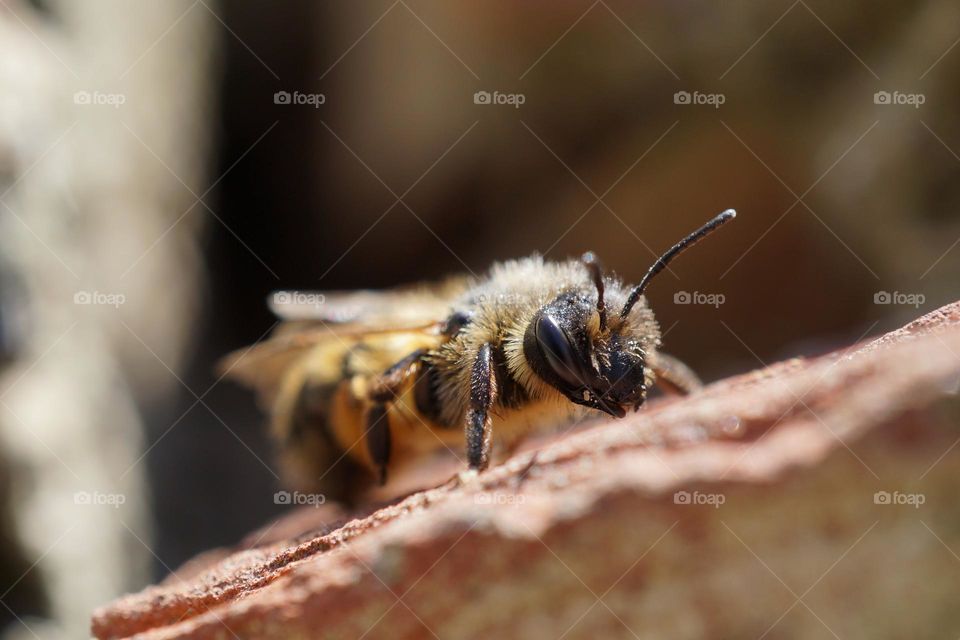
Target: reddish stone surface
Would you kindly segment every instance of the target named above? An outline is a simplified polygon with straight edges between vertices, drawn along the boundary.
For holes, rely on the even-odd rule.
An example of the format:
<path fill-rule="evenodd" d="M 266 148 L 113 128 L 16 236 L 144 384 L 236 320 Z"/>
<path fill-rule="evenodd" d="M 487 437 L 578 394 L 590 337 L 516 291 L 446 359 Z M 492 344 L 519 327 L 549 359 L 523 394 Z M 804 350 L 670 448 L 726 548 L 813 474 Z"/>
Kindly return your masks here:
<path fill-rule="evenodd" d="M 821 358 L 792 360 L 713 384 L 691 398 L 661 400 L 622 421 L 592 423 L 572 433 L 537 441 L 486 473 L 419 492 L 353 519 L 333 508 L 298 510 L 250 537 L 235 550 L 206 553 L 157 586 L 118 600 L 94 612 L 92 630 L 97 638 L 272 638 L 569 637 L 957 637 L 960 627 L 955 591 L 960 582 L 960 514 L 955 501 L 955 479 L 960 466 L 957 389 L 960 382 L 960 303 L 954 303 L 878 339 Z"/>

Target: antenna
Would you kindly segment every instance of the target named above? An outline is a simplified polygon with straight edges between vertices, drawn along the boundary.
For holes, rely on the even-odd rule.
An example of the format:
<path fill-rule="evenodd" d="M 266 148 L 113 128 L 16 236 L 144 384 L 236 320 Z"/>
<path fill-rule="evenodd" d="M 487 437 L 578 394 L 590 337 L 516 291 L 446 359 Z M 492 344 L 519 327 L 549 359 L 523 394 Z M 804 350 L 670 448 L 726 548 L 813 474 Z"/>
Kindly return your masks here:
<path fill-rule="evenodd" d="M 678 255 L 692 246 L 730 220 L 736 217 L 736 212 L 732 209 L 727 209 L 677 243 L 657 259 L 655 263 L 650 267 L 639 283 L 631 292 L 620 314 L 621 319 L 626 318 L 629 313 L 652 279 L 658 274 Z"/>
<path fill-rule="evenodd" d="M 604 297 L 604 286 L 602 276 L 602 268 L 596 255 L 592 252 L 588 251 L 582 255 L 581 260 L 589 272 L 597 290 L 598 296 L 596 308 L 599 315 L 600 327 L 600 331 L 606 331 L 607 319 L 606 307 Z"/>

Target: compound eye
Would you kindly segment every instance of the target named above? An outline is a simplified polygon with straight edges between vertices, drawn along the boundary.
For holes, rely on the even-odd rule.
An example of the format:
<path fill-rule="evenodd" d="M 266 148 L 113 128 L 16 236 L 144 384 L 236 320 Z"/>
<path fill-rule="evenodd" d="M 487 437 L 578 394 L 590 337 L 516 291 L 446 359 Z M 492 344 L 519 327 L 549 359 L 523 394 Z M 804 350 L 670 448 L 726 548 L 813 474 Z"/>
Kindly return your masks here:
<path fill-rule="evenodd" d="M 539 348 L 549 367 L 555 372 L 557 376 L 573 389 L 587 386 L 589 378 L 587 373 L 582 366 L 582 362 L 568 335 L 550 315 L 544 314 L 537 319 L 535 327 L 535 335 Z"/>

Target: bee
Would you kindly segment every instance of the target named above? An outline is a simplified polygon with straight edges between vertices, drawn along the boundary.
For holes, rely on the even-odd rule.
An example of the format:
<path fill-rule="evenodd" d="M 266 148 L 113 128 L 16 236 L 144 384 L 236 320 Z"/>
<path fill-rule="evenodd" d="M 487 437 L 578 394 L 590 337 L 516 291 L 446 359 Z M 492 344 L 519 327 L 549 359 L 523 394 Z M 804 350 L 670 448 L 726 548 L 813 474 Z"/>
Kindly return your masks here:
<path fill-rule="evenodd" d="M 660 351 L 660 329 L 643 295 L 648 285 L 675 257 L 737 215 L 729 208 L 677 243 L 655 261 L 637 285 L 630 287 L 604 271 L 590 251 L 577 260 L 553 262 L 538 256 L 495 264 L 484 277 L 452 277 L 435 284 L 403 287 L 391 290 L 338 293 L 277 292 L 269 303 L 282 322 L 268 340 L 227 356 L 220 366 L 226 374 L 256 389 L 272 417 L 271 431 L 279 444 L 283 465 L 294 484 L 323 490 L 333 498 L 345 499 L 364 484 L 385 483 L 389 472 L 399 471 L 442 448 L 465 452 L 465 465 L 480 472 L 488 467 L 495 440 L 510 449 L 527 434 L 599 411 L 619 419 L 641 407 L 654 383 L 669 393 L 687 394 L 701 387 L 698 377 L 682 362 Z"/>

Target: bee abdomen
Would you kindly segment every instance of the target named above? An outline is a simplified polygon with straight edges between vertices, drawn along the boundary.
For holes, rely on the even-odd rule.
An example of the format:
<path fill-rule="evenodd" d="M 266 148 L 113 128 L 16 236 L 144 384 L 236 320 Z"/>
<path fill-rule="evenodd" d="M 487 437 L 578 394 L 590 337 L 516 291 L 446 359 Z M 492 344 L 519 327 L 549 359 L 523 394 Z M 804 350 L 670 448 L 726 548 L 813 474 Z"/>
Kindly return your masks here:
<path fill-rule="evenodd" d="M 332 397 L 336 390 L 336 385 L 320 384 L 305 382 L 300 389 L 290 417 L 290 427 L 284 438 L 289 444 L 301 441 L 306 437 L 312 434 L 316 434 L 326 441 L 332 443 L 332 437 L 328 428 L 328 408 Z"/>
<path fill-rule="evenodd" d="M 361 490 L 367 474 L 356 461 L 342 454 L 344 447 L 336 436 L 331 420 L 331 409 L 337 396 L 346 391 L 342 383 L 332 384 L 306 381 L 298 390 L 286 422 L 286 430 L 277 429 L 279 452 L 283 463 L 287 482 L 300 489 L 323 492 L 331 500 L 352 500 L 355 494 Z"/>

